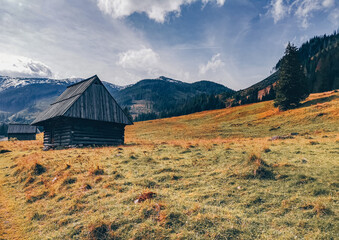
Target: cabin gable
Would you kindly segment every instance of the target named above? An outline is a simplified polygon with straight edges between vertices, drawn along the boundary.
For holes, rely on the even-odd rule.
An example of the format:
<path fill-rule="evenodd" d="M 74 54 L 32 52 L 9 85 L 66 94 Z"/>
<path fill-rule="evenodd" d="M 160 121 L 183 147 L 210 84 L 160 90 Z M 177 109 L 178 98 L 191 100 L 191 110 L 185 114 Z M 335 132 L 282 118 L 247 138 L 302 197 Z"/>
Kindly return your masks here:
<path fill-rule="evenodd" d="M 132 123 L 105 87 L 100 81 L 94 81 L 80 96 L 72 105 L 62 116 L 68 117 L 77 118 L 107 122 L 113 122 L 127 125 Z"/>

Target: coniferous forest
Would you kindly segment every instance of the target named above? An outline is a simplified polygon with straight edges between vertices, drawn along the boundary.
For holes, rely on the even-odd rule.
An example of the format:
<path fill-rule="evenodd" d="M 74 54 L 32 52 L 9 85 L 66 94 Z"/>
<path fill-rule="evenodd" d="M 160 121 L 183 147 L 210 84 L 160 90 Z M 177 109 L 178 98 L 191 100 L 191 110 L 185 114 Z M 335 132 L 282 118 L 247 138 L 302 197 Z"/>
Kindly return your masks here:
<path fill-rule="evenodd" d="M 282 57 L 274 68 L 274 73 L 265 79 L 246 89 L 235 92 L 228 92 L 216 95 L 200 95 L 181 101 L 176 102 L 169 107 L 165 104 L 157 106 L 159 113 L 153 112 L 140 114 L 133 120 L 140 121 L 184 115 L 196 112 L 215 109 L 252 103 L 262 101 L 273 100 L 276 96 L 275 87 L 272 87 L 270 91 L 265 95 L 258 99 L 259 91 L 273 85 L 279 78 L 279 71 L 282 59 Z M 328 91 L 339 88 L 339 35 L 336 30 L 333 34 L 314 37 L 302 45 L 298 50 L 299 59 L 306 78 L 308 92 L 313 93 Z"/>
<path fill-rule="evenodd" d="M 135 118 L 134 121 L 142 121 L 160 118 L 163 118 L 184 115 L 207 110 L 220 109 L 225 107 L 225 103 L 220 96 L 211 94 L 202 94 L 179 102 L 175 105 L 178 106 L 174 108 L 170 107 L 163 108 L 163 110 L 158 114 L 154 112 L 148 113 L 144 113 Z"/>

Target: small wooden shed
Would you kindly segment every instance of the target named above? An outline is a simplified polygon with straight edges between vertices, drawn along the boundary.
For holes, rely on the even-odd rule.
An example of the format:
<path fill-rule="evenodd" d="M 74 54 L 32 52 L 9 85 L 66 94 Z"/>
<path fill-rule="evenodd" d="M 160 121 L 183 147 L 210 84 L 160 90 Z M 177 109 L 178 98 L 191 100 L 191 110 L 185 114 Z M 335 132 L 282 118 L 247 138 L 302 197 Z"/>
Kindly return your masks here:
<path fill-rule="evenodd" d="M 9 124 L 8 127 L 8 138 L 9 140 L 15 138 L 18 140 L 36 140 L 37 127 L 36 126 L 32 126 L 28 124 Z"/>
<path fill-rule="evenodd" d="M 32 125 L 44 127 L 44 145 L 49 147 L 76 145 L 117 145 L 124 144 L 124 132 L 125 126 L 133 124 L 131 120 L 122 109 L 115 100 L 97 76 L 95 76 L 69 86 L 56 100 L 48 109 L 43 112 L 33 121 Z"/>

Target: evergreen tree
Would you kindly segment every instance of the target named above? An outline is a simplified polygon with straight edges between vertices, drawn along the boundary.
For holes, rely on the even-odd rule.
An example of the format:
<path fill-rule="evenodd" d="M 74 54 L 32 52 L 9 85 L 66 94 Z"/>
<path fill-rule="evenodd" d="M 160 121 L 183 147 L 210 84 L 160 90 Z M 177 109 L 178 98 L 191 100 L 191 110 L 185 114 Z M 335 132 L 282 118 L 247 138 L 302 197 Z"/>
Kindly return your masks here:
<path fill-rule="evenodd" d="M 309 94 L 304 73 L 303 73 L 300 61 L 299 62 L 298 49 L 294 45 L 289 43 L 285 50 L 285 54 L 281 62 L 279 79 L 276 86 L 276 97 L 274 101 L 274 106 L 279 108 L 281 110 L 286 110 L 295 107 L 299 105 L 300 101 L 304 100 Z"/>

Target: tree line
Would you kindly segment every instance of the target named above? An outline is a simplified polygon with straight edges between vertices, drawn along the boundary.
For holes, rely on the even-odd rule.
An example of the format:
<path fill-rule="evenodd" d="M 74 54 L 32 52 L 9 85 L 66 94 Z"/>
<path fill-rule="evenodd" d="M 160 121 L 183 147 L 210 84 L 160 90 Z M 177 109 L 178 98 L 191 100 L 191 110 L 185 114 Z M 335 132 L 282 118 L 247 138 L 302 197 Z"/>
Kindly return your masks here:
<path fill-rule="evenodd" d="M 202 94 L 194 97 L 179 101 L 173 104 L 172 107 L 167 107 L 158 112 L 143 113 L 138 115 L 133 121 L 142 121 L 176 116 L 185 115 L 193 113 L 207 110 L 211 110 L 225 108 L 225 103 L 219 95 L 207 94 Z"/>

